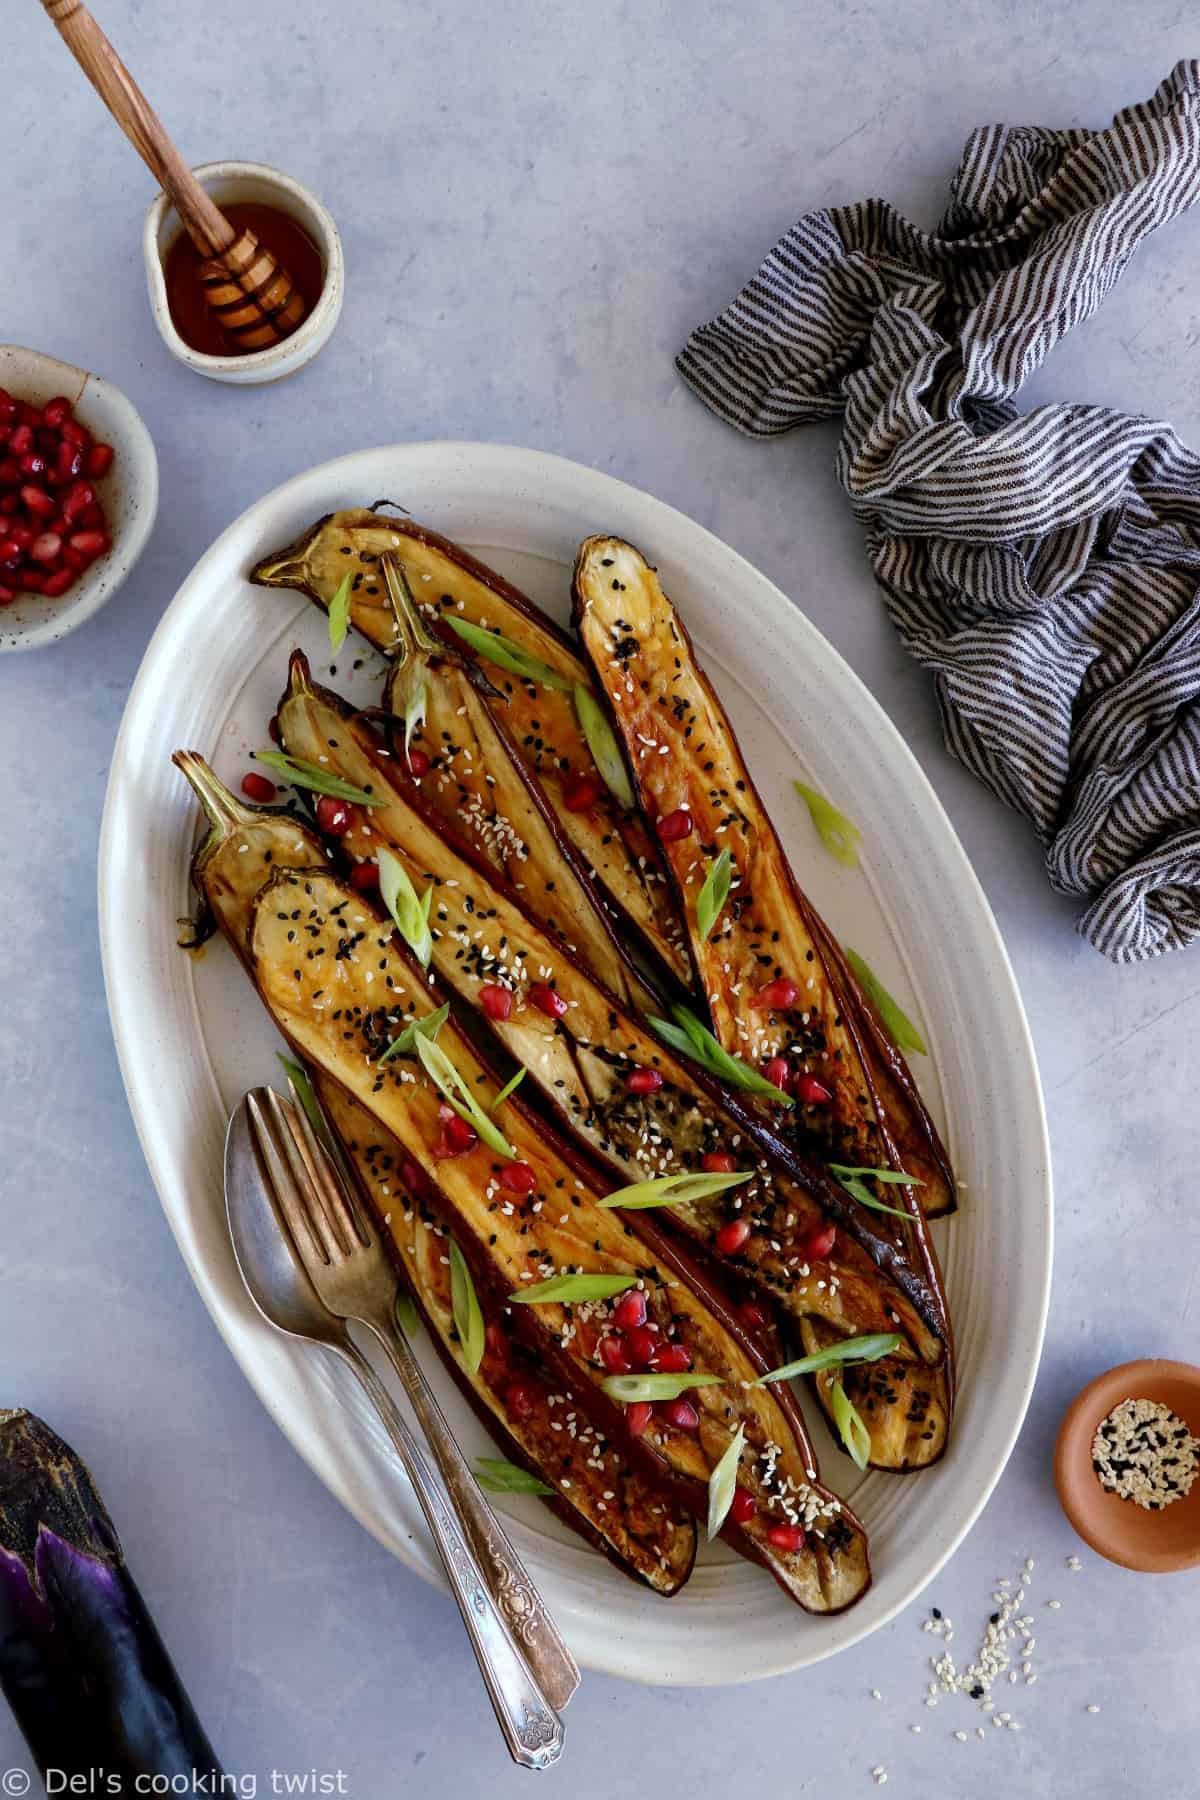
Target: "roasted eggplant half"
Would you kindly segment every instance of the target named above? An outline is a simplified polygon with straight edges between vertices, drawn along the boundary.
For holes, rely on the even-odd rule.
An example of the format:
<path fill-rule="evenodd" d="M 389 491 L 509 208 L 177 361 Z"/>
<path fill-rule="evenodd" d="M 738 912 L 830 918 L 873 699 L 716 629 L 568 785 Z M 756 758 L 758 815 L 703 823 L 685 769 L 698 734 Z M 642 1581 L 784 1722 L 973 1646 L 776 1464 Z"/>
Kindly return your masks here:
<path fill-rule="evenodd" d="M 788 1119 L 809 1146 L 837 1165 L 907 1171 L 921 1183 L 919 1203 L 930 1217 L 952 1209 L 955 1189 L 949 1161 L 905 1063 L 798 883 L 745 763 L 731 723 L 695 655 L 689 635 L 651 566 L 637 549 L 615 537 L 592 537 L 581 544 L 574 571 L 574 614 L 584 647 L 611 709 L 647 819 L 656 829 L 677 893 L 700 991 L 706 996 L 713 1031 L 723 1046 L 760 1067 L 780 1058 L 798 1102 Z M 915 1192 L 894 1187 L 890 1203 L 919 1202 Z M 726 894 L 714 916 L 715 894 Z"/>
<path fill-rule="evenodd" d="M 357 813 L 341 843 L 354 855 L 374 856 L 382 846 L 398 857 L 415 892 L 429 887 L 433 968 L 462 998 L 481 1010 L 507 1050 L 531 1075 L 569 1133 L 616 1176 L 631 1181 L 710 1168 L 729 1157 L 754 1180 L 722 1198 L 671 1205 L 671 1225 L 773 1299 L 795 1320 L 812 1322 L 821 1340 L 896 1331 L 903 1343 L 885 1366 L 850 1369 L 843 1382 L 871 1431 L 870 1459 L 882 1467 L 918 1466 L 919 1457 L 944 1443 L 948 1414 L 945 1322 L 940 1296 L 839 1184 L 778 1133 L 771 1118 L 676 1055 L 531 918 L 517 893 L 504 891 L 461 855 L 442 817 L 424 806 L 385 753 L 370 718 L 346 715 L 342 702 L 315 684 L 298 654 L 276 717 L 288 753 L 308 761 L 323 753 L 331 771 L 377 800 Z M 817 1387 L 824 1405 L 831 1404 L 830 1378 Z M 488 1008 L 497 989 L 503 1004 Z"/>
<path fill-rule="evenodd" d="M 389 1236 L 399 1270 L 444 1363 L 509 1460 L 536 1476 L 552 1475 L 555 1485 L 546 1500 L 561 1517 L 626 1572 L 666 1596 L 677 1592 L 690 1574 L 696 1547 L 695 1522 L 683 1506 L 640 1467 L 623 1467 L 597 1456 L 593 1436 L 562 1432 L 557 1407 L 565 1418 L 589 1400 L 591 1390 L 562 1377 L 550 1388 L 537 1358 L 513 1333 L 482 1258 L 477 1288 L 485 1337 L 480 1365 L 472 1367 L 454 1322 L 444 1228 L 405 1184 L 405 1168 L 418 1187 L 421 1180 L 393 1136 L 331 1077 L 314 1068 L 310 1075 L 326 1119 L 359 1186 Z M 200 800 L 210 827 L 193 857 L 192 878 L 203 905 L 246 966 L 250 967 L 249 931 L 258 894 L 283 865 L 318 873 L 328 855 L 315 835 L 282 808 L 249 806 L 230 793 L 196 752 L 177 752 L 174 759 Z"/>
<path fill-rule="evenodd" d="M 391 653 L 402 647 L 380 560 L 387 553 L 399 559 L 429 629 L 471 655 L 486 637 L 481 665 L 489 680 L 479 691 L 545 793 L 551 809 L 611 906 L 639 932 L 677 982 L 691 979 L 686 947 L 656 840 L 646 829 L 627 788 L 619 798 L 601 773 L 588 738 L 588 720 L 604 719 L 590 674 L 570 640 L 518 589 L 454 544 L 423 526 L 379 512 L 357 509 L 328 514 L 293 544 L 262 559 L 251 571 L 250 580 L 262 586 L 298 589 L 326 610 L 351 573 L 350 622 L 380 649 Z M 505 640 L 521 647 L 515 668 L 498 661 Z M 472 635 L 471 650 L 451 621 Z M 623 773 L 609 772 L 621 788 Z"/>
<path fill-rule="evenodd" d="M 448 1264 L 460 1253 L 481 1308 L 491 1296 L 544 1384 L 549 1431 L 586 1433 L 614 1504 L 625 1469 L 644 1469 L 676 1503 L 706 1517 L 711 1477 L 733 1443 L 741 1445 L 737 1480 L 746 1500 L 724 1520 L 728 1540 L 767 1568 L 790 1596 L 810 1612 L 837 1612 L 861 1596 L 870 1579 L 865 1535 L 852 1513 L 817 1481 L 815 1460 L 786 1389 L 756 1385 L 762 1361 L 731 1313 L 656 1233 L 601 1205 L 608 1182 L 585 1169 L 554 1133 L 482 1060 L 420 965 L 359 893 L 325 873 L 280 871 L 255 900 L 249 945 L 255 981 L 275 1022 L 311 1067 L 340 1084 L 401 1147 L 400 1182 L 424 1228 L 443 1234 Z M 619 1369 L 630 1380 L 677 1386 L 673 1396 L 657 1403 L 612 1385 Z M 524 1411 L 532 1399 L 505 1366 L 495 1375 L 508 1410 Z M 570 1496 L 570 1485 L 549 1465 L 557 1486 Z"/>

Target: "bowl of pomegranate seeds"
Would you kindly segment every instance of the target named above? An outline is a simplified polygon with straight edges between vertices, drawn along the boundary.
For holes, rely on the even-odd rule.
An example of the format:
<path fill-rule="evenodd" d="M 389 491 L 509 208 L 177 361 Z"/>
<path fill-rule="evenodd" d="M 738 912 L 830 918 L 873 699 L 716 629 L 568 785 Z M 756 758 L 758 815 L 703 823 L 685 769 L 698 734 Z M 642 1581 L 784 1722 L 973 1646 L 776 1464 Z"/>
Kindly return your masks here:
<path fill-rule="evenodd" d="M 0 651 L 27 650 L 51 644 L 77 628 L 114 594 L 141 554 L 156 515 L 158 489 L 157 459 L 151 437 L 133 404 L 114 385 L 87 371 L 27 348 L 0 344 Z"/>

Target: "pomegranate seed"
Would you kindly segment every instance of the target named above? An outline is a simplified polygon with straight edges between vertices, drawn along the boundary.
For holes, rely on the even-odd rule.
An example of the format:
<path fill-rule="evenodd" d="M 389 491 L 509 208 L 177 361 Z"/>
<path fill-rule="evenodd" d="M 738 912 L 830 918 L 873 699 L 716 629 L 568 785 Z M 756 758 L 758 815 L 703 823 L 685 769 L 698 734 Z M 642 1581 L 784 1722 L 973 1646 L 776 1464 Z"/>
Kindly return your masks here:
<path fill-rule="evenodd" d="M 20 505 L 19 495 L 15 493 L 8 493 L 0 496 L 0 513 L 7 516 L 15 513 Z"/>
<path fill-rule="evenodd" d="M 249 798 L 259 803 L 268 804 L 275 800 L 277 790 L 275 784 L 261 773 L 249 772 L 242 778 L 241 791 Z"/>
<path fill-rule="evenodd" d="M 493 1356 L 504 1357 L 507 1352 L 507 1341 L 503 1328 L 498 1320 L 493 1319 L 485 1325 L 485 1342 L 487 1349 Z"/>
<path fill-rule="evenodd" d="M 98 503 L 92 503 L 80 513 L 76 522 L 81 528 L 105 528 L 105 519 L 103 510 Z"/>
<path fill-rule="evenodd" d="M 625 1406 L 625 1422 L 631 1438 L 639 1438 L 645 1433 L 653 1411 L 652 1404 L 648 1402 L 637 1402 Z"/>
<path fill-rule="evenodd" d="M 20 471 L 29 478 L 44 476 L 47 466 L 45 457 L 37 451 L 31 451 L 20 457 L 19 461 Z"/>
<path fill-rule="evenodd" d="M 409 773 L 413 778 L 418 780 L 428 773 L 430 766 L 430 760 L 427 754 L 417 746 L 411 746 L 407 753 L 407 765 Z"/>
<path fill-rule="evenodd" d="M 639 1067 L 632 1070 L 627 1076 L 625 1082 L 626 1090 L 634 1094 L 648 1094 L 656 1092 L 663 1087 L 664 1078 L 659 1070 L 653 1068 Z"/>
<path fill-rule="evenodd" d="M 537 1391 L 532 1383 L 519 1377 L 509 1381 L 503 1393 L 503 1399 L 510 1414 L 519 1421 L 526 1421 L 532 1417 L 537 1405 Z"/>
<path fill-rule="evenodd" d="M 83 466 L 84 453 L 79 449 L 64 442 L 60 442 L 55 455 L 55 474 L 61 482 L 79 477 Z"/>
<path fill-rule="evenodd" d="M 17 426 L 10 434 L 8 444 L 10 455 L 18 458 L 30 452 L 34 444 L 33 429 L 27 424 L 23 423 Z"/>
<path fill-rule="evenodd" d="M 754 1331 L 762 1329 L 767 1323 L 767 1315 L 765 1309 L 756 1301 L 751 1300 L 740 1303 L 735 1309 L 737 1317 L 747 1330 Z"/>
<path fill-rule="evenodd" d="M 27 512 L 42 520 L 53 517 L 57 511 L 56 501 L 42 489 L 31 484 L 24 484 L 20 490 L 20 499 Z"/>
<path fill-rule="evenodd" d="M 534 1169 L 528 1164 L 523 1162 L 513 1162 L 505 1165 L 499 1176 L 499 1185 L 502 1190 L 511 1194 L 523 1196 L 535 1191 L 537 1179 Z"/>
<path fill-rule="evenodd" d="M 111 541 L 105 532 L 95 530 L 88 530 L 73 533 L 69 540 L 71 547 L 81 554 L 93 559 L 105 553 L 111 546 Z"/>
<path fill-rule="evenodd" d="M 352 829 L 354 822 L 354 815 L 350 806 L 344 801 L 328 795 L 321 795 L 317 800 L 315 812 L 317 824 L 320 830 L 335 837 L 343 837 Z"/>
<path fill-rule="evenodd" d="M 443 1120 L 443 1139 L 451 1156 L 461 1155 L 472 1149 L 478 1142 L 478 1136 L 473 1126 L 450 1109 L 445 1109 L 450 1111 L 450 1118 Z"/>
<path fill-rule="evenodd" d="M 268 723 L 268 731 L 272 741 L 277 745 L 282 745 L 282 733 L 277 715 L 272 715 Z"/>
<path fill-rule="evenodd" d="M 349 877 L 351 887 L 357 892 L 373 894 L 379 890 L 380 876 L 378 863 L 372 860 L 354 864 Z"/>
<path fill-rule="evenodd" d="M 26 546 L 22 545 L 13 537 L 0 538 L 0 565 L 11 564 L 15 565 L 20 559 Z"/>
<path fill-rule="evenodd" d="M 619 1298 L 613 1312 L 613 1324 L 620 1331 L 626 1331 L 645 1324 L 647 1311 L 645 1294 L 637 1288 L 629 1290 Z"/>
<path fill-rule="evenodd" d="M 18 587 L 26 591 L 44 593 L 44 585 L 48 577 L 40 570 L 25 566 L 18 570 L 15 577 Z"/>
<path fill-rule="evenodd" d="M 758 1505 L 753 1495 L 740 1485 L 736 1487 L 730 1509 L 730 1515 L 735 1523 L 743 1525 L 756 1515 Z"/>
<path fill-rule="evenodd" d="M 0 460 L 0 484 L 10 488 L 19 484 L 20 476 L 19 464 L 14 457 L 10 456 Z"/>
<path fill-rule="evenodd" d="M 790 1069 L 787 1059 L 781 1056 L 775 1056 L 770 1058 L 764 1066 L 763 1073 L 766 1079 L 774 1086 L 785 1091 L 788 1084 Z"/>
<path fill-rule="evenodd" d="M 680 807 L 658 818 L 656 829 L 660 840 L 665 843 L 677 842 L 692 834 L 695 823 L 689 810 Z"/>
<path fill-rule="evenodd" d="M 52 427 L 57 428 L 72 415 L 72 402 L 64 396 L 56 396 L 47 402 L 42 410 L 42 415 L 46 425 Z"/>
<path fill-rule="evenodd" d="M 486 1017 L 495 1022 L 503 1022 L 510 1017 L 513 1006 L 513 996 L 510 990 L 497 984 L 486 984 L 479 990 L 479 1003 Z"/>
<path fill-rule="evenodd" d="M 107 474 L 113 462 L 115 453 L 111 445 L 104 443 L 94 443 L 86 451 L 85 464 L 88 475 L 93 478 L 101 478 Z"/>
<path fill-rule="evenodd" d="M 34 530 L 27 526 L 15 522 L 6 530 L 6 539 L 19 547 L 17 552 L 22 552 L 28 549 L 37 534 Z"/>
<path fill-rule="evenodd" d="M 88 567 L 93 559 L 83 555 L 71 548 L 69 542 L 62 551 L 63 562 L 69 567 L 78 572 Z"/>
<path fill-rule="evenodd" d="M 76 578 L 76 571 L 69 567 L 58 570 L 45 578 L 42 591 L 48 597 L 60 597 L 74 582 Z"/>
<path fill-rule="evenodd" d="M 800 1073 L 795 1078 L 793 1089 L 797 1097 L 805 1105 L 827 1105 L 833 1100 L 833 1093 L 815 1077 L 807 1073 Z"/>
<path fill-rule="evenodd" d="M 660 1404 L 659 1411 L 667 1423 L 680 1430 L 689 1431 L 697 1431 L 699 1424 L 699 1415 L 695 1407 L 685 1399 L 681 1397 Z"/>
<path fill-rule="evenodd" d="M 535 984 L 529 988 L 528 999 L 530 1004 L 548 1017 L 555 1019 L 561 1018 L 568 1010 L 566 1001 L 551 986 L 544 984 Z"/>
<path fill-rule="evenodd" d="M 82 516 L 95 502 L 94 490 L 85 482 L 75 481 L 62 502 L 63 517 L 70 523 L 82 522 Z"/>
<path fill-rule="evenodd" d="M 728 1173 L 735 1172 L 737 1167 L 736 1159 L 731 1152 L 716 1151 L 705 1154 L 702 1158 L 702 1169 L 707 1172 L 718 1173 Z"/>
<path fill-rule="evenodd" d="M 66 441 L 79 448 L 86 449 L 91 443 L 91 434 L 73 418 L 64 421 L 59 428 L 61 437 Z"/>
<path fill-rule="evenodd" d="M 810 1232 L 802 1242 L 800 1249 L 804 1259 L 808 1261 L 823 1260 L 830 1255 L 835 1245 L 837 1234 L 836 1227 L 830 1223 L 821 1226 Z"/>
<path fill-rule="evenodd" d="M 563 803 L 568 811 L 580 813 L 588 811 L 596 802 L 604 791 L 602 782 L 595 777 L 584 774 L 577 774 L 568 778 L 563 787 Z"/>
<path fill-rule="evenodd" d="M 730 1255 L 742 1248 L 750 1236 L 752 1229 L 750 1221 L 745 1218 L 737 1218 L 727 1222 L 717 1232 L 714 1241 L 716 1250 L 723 1255 Z"/>
<path fill-rule="evenodd" d="M 673 1342 L 656 1347 L 649 1359 L 651 1369 L 657 1373 L 683 1374 L 692 1368 L 692 1357 L 685 1344 Z"/>
<path fill-rule="evenodd" d="M 646 1325 L 639 1325 L 629 1329 L 625 1335 L 625 1344 L 630 1361 L 635 1368 L 645 1368 L 653 1365 L 653 1360 L 658 1344 L 657 1335 Z"/>
<path fill-rule="evenodd" d="M 48 530 L 36 536 L 30 545 L 28 553 L 31 559 L 42 564 L 50 564 L 56 561 L 59 556 L 63 546 L 61 537 L 52 531 Z"/>
<path fill-rule="evenodd" d="M 790 1524 L 781 1523 L 770 1526 L 766 1533 L 767 1540 L 775 1547 L 787 1553 L 798 1553 L 805 1545 L 805 1534 L 801 1527 Z"/>
<path fill-rule="evenodd" d="M 0 606 L 5 606 L 13 603 L 16 597 L 16 590 L 4 584 L 0 584 Z"/>
<path fill-rule="evenodd" d="M 614 1335 L 606 1335 L 600 1339 L 597 1348 L 600 1359 L 610 1374 L 629 1374 L 634 1366 L 627 1356 L 625 1347 L 620 1338 Z"/>
<path fill-rule="evenodd" d="M 799 985 L 789 978 L 781 977 L 766 984 L 756 995 L 751 1003 L 756 1010 L 786 1010 L 794 1005 L 800 993 Z"/>

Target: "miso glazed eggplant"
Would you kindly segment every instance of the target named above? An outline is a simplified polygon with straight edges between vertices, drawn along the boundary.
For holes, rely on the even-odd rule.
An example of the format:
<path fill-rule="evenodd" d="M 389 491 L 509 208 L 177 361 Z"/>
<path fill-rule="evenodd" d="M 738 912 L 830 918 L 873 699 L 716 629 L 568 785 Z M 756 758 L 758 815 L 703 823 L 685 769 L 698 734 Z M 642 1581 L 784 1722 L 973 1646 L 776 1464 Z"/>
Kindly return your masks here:
<path fill-rule="evenodd" d="M 820 1371 L 817 1394 L 835 1419 L 839 1398 L 860 1394 L 870 1439 L 869 1460 L 885 1468 L 913 1466 L 943 1447 L 949 1414 L 948 1328 L 941 1296 L 844 1189 L 782 1136 L 771 1117 L 756 1110 L 749 1093 L 718 1084 L 700 1063 L 672 1053 L 650 1027 L 629 1013 L 524 907 L 524 897 L 494 883 L 461 855 L 443 817 L 423 803 L 363 714 L 347 718 L 342 703 L 315 684 L 298 653 L 277 716 L 282 742 L 299 762 L 325 756 L 327 768 L 370 799 L 370 806 L 350 809 L 341 846 L 355 856 L 394 855 L 413 894 L 430 889 L 428 954 L 438 975 L 479 1012 L 505 1047 L 528 1072 L 571 1136 L 624 1181 L 741 1170 L 753 1179 L 716 1197 L 672 1201 L 667 1222 L 796 1319 L 823 1327 L 819 1348 L 858 1335 L 899 1335 L 886 1364 Z M 727 1061 L 739 1080 L 773 1090 L 746 1066 Z"/>
<path fill-rule="evenodd" d="M 643 1232 L 602 1202 L 609 1183 L 594 1173 L 480 1059 L 415 957 L 358 893 L 326 874 L 280 871 L 255 900 L 250 942 L 253 976 L 276 1024 L 309 1064 L 340 1084 L 402 1146 L 401 1182 L 425 1221 L 446 1233 L 448 1259 L 478 1298 L 504 1308 L 541 1378 L 541 1395 L 527 1378 L 501 1392 L 510 1413 L 541 1405 L 576 1413 L 576 1430 L 588 1429 L 614 1506 L 627 1468 L 644 1468 L 676 1506 L 710 1517 L 710 1485 L 730 1447 L 737 1470 L 721 1525 L 732 1543 L 768 1569 L 797 1603 L 815 1612 L 839 1611 L 861 1595 L 869 1580 L 865 1536 L 851 1513 L 817 1481 L 815 1459 L 785 1390 L 757 1385 L 763 1362 L 726 1305 L 648 1225 Z M 468 1355 L 486 1353 L 486 1328 L 477 1323 L 465 1330 Z M 541 1458 L 538 1467 L 569 1499 L 572 1480 Z"/>
<path fill-rule="evenodd" d="M 573 585 L 576 623 L 620 734 L 644 813 L 658 837 L 676 889 L 699 984 L 719 1043 L 787 1085 L 797 1103 L 788 1115 L 791 1128 L 836 1166 L 909 1172 L 920 1187 L 919 1203 L 930 1217 L 954 1208 L 954 1182 L 948 1159 L 906 1064 L 796 880 L 746 766 L 727 715 L 698 663 L 686 629 L 643 555 L 620 539 L 595 536 L 578 550 Z M 892 1205 L 918 1204 L 913 1190 L 890 1183 Z"/>
<path fill-rule="evenodd" d="M 442 638 L 479 660 L 489 679 L 479 691 L 542 789 L 554 814 L 611 906 L 641 933 L 678 982 L 692 976 L 671 892 L 656 842 L 639 815 L 589 671 L 566 636 L 519 590 L 457 546 L 417 523 L 358 508 L 326 516 L 293 544 L 260 560 L 249 576 L 258 585 L 299 589 L 327 610 L 349 575 L 349 621 L 380 649 L 392 653 L 401 641 L 379 559 L 388 552 L 399 560 L 425 618 Z"/>
<path fill-rule="evenodd" d="M 188 1793 L 223 1792 L 225 1778 L 125 1562 L 119 1538 L 89 1471 L 70 1448 L 42 1421 L 25 1410 L 0 1409 L 0 1684 L 43 1776 L 53 1770 L 51 1793 L 160 1793 L 185 1791 L 169 1784 L 186 1781 Z M 97 1777 L 110 1777 L 119 1787 L 94 1787 Z"/>
<path fill-rule="evenodd" d="M 487 1424 L 509 1460 L 536 1475 L 549 1465 L 559 1482 L 549 1496 L 556 1512 L 625 1571 L 663 1594 L 673 1594 L 686 1581 L 694 1559 L 697 1532 L 691 1516 L 638 1468 L 617 1472 L 597 1462 L 594 1434 L 561 1433 L 539 1363 L 521 1344 L 511 1343 L 504 1305 L 485 1278 L 478 1283 L 485 1348 L 477 1363 L 470 1360 L 455 1324 L 444 1227 L 431 1228 L 428 1212 L 405 1187 L 403 1170 L 420 1186 L 419 1172 L 389 1133 L 329 1077 L 313 1070 L 312 1080 L 327 1122 L 334 1129 L 364 1195 L 375 1207 L 397 1253 L 397 1265 L 430 1331 L 433 1343 L 465 1396 Z M 256 897 L 280 867 L 316 871 L 326 866 L 328 855 L 318 837 L 284 808 L 249 806 L 229 792 L 197 753 L 177 751 L 174 759 L 200 800 L 210 827 L 193 857 L 192 874 L 204 916 L 219 928 L 249 969 L 249 934 Z M 560 1377 L 555 1386 L 555 1403 L 565 1419 L 585 1406 L 573 1384 Z M 619 1491 L 619 1504 L 605 1494 Z"/>

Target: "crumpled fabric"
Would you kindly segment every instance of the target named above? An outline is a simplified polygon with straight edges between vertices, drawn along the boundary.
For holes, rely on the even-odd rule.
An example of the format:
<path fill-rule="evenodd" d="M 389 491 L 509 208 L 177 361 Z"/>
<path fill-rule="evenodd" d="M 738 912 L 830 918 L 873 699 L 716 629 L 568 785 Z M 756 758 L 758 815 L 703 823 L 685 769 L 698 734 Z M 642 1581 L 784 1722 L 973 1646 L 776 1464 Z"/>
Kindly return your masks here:
<path fill-rule="evenodd" d="M 1101 132 L 987 125 L 968 138 L 939 229 L 926 234 L 880 199 L 812 212 L 791 227 L 726 311 L 694 332 L 676 361 L 684 380 L 723 418 L 748 435 L 769 436 L 817 419 L 843 416 L 836 470 L 859 519 L 887 609 L 908 650 L 933 674 L 947 747 L 999 797 L 1034 823 L 1053 887 L 1086 900 L 1078 931 L 1115 963 L 1139 962 L 1193 942 L 1200 928 L 1200 461 L 1167 424 L 1101 407 L 1063 403 L 1019 413 L 1013 398 L 1060 337 L 1097 308 L 1144 236 L 1200 198 L 1200 61 L 1181 62 L 1147 102 L 1126 108 Z"/>

